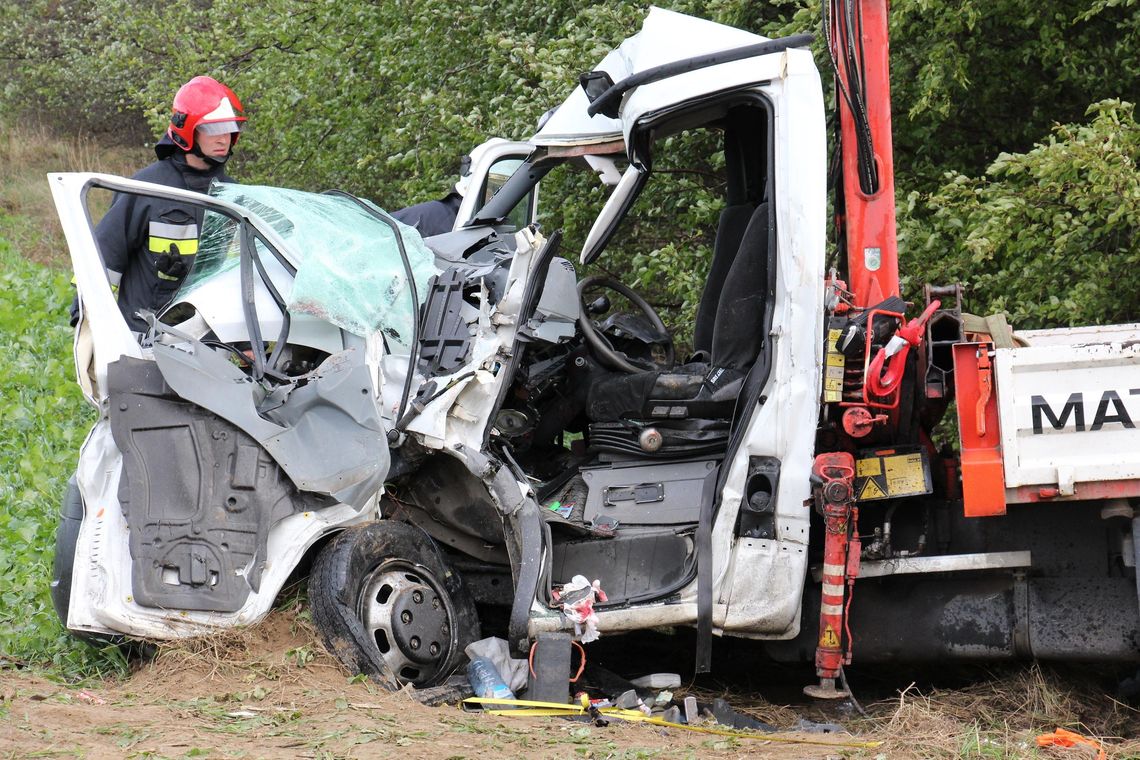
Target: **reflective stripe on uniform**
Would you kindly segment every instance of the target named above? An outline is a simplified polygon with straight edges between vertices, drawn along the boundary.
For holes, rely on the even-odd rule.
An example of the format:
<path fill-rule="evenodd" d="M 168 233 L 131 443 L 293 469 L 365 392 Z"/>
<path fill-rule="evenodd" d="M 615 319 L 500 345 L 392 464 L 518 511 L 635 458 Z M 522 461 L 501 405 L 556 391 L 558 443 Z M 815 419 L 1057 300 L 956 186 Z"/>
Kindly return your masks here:
<path fill-rule="evenodd" d="M 198 248 L 198 228 L 196 223 L 182 224 L 174 224 L 156 221 L 151 221 L 149 225 L 148 251 L 155 254 L 174 253 L 182 255 L 196 255 Z"/>

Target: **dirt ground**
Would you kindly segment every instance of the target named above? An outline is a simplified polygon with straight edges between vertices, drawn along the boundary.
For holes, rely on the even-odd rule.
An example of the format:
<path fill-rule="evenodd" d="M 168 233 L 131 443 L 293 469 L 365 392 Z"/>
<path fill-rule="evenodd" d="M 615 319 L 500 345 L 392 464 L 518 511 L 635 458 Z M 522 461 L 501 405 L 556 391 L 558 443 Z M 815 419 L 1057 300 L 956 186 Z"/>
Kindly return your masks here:
<path fill-rule="evenodd" d="M 1032 723 L 1007 720 L 1028 710 L 1044 720 L 1080 721 L 1080 709 L 1103 710 L 1078 704 L 1039 674 L 1028 676 L 1003 703 L 977 688 L 954 692 L 954 699 L 923 696 L 906 690 L 883 703 L 868 706 L 872 718 L 843 721 L 850 733 L 821 735 L 791 731 L 804 712 L 754 696 L 726 695 L 736 708 L 782 729 L 776 733 L 743 738 L 615 721 L 604 727 L 558 718 L 504 718 L 465 712 L 455 704 L 432 708 L 421 705 L 406 693 L 387 693 L 344 672 L 317 644 L 310 629 L 292 613 L 275 613 L 256 628 L 207 640 L 160 647 L 158 656 L 122 682 L 79 687 L 56 683 L 23 670 L 0 669 L 0 758 L 61 757 L 106 758 L 418 758 L 433 760 L 468 758 L 798 758 L 823 760 L 952 757 L 990 757 L 1093 758 L 1096 753 L 1088 749 L 1050 750 L 1034 755 Z M 1140 756 L 1140 742 L 1106 742 L 1114 757 Z M 1119 703 L 1115 726 L 1137 725 L 1135 711 Z"/>

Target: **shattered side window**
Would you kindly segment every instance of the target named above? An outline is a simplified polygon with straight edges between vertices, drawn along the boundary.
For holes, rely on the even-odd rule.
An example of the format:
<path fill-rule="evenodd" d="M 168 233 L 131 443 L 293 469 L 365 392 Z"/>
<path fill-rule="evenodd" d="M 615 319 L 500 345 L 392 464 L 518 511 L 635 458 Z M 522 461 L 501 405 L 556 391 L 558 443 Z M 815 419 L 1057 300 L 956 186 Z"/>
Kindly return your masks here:
<path fill-rule="evenodd" d="M 265 186 L 221 184 L 210 189 L 213 196 L 246 208 L 273 228 L 290 247 L 290 255 L 296 257 L 297 272 L 290 292 L 283 292 L 290 313 L 312 315 L 360 336 L 381 330 L 390 341 L 407 348 L 411 340 L 414 314 L 405 270 L 393 229 L 349 198 Z M 239 266 L 239 224 L 223 214 L 207 211 L 194 267 L 183 288 L 184 295 L 202 283 Z M 421 301 L 426 294 L 428 278 L 438 273 L 433 257 L 414 228 L 397 223 Z M 260 257 L 271 256 L 259 240 L 255 246 Z"/>

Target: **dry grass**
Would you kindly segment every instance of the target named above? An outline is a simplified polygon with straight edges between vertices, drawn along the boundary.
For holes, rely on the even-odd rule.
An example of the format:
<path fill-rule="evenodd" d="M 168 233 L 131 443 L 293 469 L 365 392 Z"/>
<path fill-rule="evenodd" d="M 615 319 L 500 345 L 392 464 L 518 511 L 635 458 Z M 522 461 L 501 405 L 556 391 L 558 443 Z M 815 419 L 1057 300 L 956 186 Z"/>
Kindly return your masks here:
<path fill-rule="evenodd" d="M 1061 727 L 1101 741 L 1112 757 L 1136 757 L 1140 751 L 1140 712 L 1108 695 L 1087 673 L 1075 673 L 1072 678 L 1059 671 L 1035 664 L 1020 670 L 993 673 L 991 678 L 963 688 L 933 689 L 924 694 L 912 686 L 900 691 L 896 699 L 869 705 L 869 718 L 858 728 L 883 736 L 888 757 L 940 757 L 955 758 L 1092 757 L 1087 748 L 1037 750 L 1035 737 Z"/>
<path fill-rule="evenodd" d="M 691 686 L 676 690 L 675 694 L 678 699 L 688 696 L 694 696 L 700 703 L 711 704 L 716 698 L 725 699 L 735 710 L 779 729 L 791 729 L 800 719 L 803 713 L 791 707 L 771 702 L 758 693 L 741 694 L 726 687 L 718 690 Z"/>
<path fill-rule="evenodd" d="M 798 703 L 790 706 L 768 702 L 761 694 L 693 688 L 684 691 L 707 703 L 718 697 L 726 699 L 733 708 L 784 730 L 793 729 L 801 717 L 839 723 L 861 740 L 882 740 L 882 747 L 853 757 L 902 759 L 957 758 L 1092 760 L 1096 753 L 1089 748 L 1037 748 L 1036 737 L 1062 727 L 1102 742 L 1110 758 L 1140 758 L 1140 711 L 1106 694 L 1113 679 L 1098 679 L 1090 669 L 1067 670 L 1035 665 L 1011 666 L 982 673 L 969 685 L 952 688 L 918 688 L 913 684 L 897 691 L 894 697 L 867 704 L 865 719 L 842 713 L 836 703 Z"/>
<path fill-rule="evenodd" d="M 331 657 L 319 643 L 316 631 L 298 605 L 276 610 L 256 626 L 225 629 L 212 634 L 193 638 L 153 643 L 156 654 L 140 675 L 154 675 L 168 682 L 184 678 L 204 680 L 229 679 L 254 672 L 270 680 L 288 678 L 299 670 L 327 668 L 347 676 L 341 665 Z"/>
<path fill-rule="evenodd" d="M 245 740 L 253 756 L 298 756 L 320 756 L 311 750 L 335 750 L 339 756 L 391 756 L 408 746 L 413 756 L 437 760 L 486 752 L 500 756 L 585 757 L 734 757 L 869 760 L 987 759 L 1092 760 L 1096 753 L 1088 748 L 1036 748 L 1035 738 L 1060 726 L 1101 741 L 1111 758 L 1140 758 L 1140 713 L 1105 694 L 1105 683 L 1087 669 L 1066 671 L 1043 666 L 997 668 L 962 687 L 902 688 L 891 698 L 868 703 L 866 719 L 836 712 L 836 703 L 777 705 L 758 693 L 729 689 L 678 689 L 708 703 L 720 696 L 736 709 L 783 729 L 784 743 L 723 739 L 679 731 L 663 733 L 635 725 L 615 724 L 603 731 L 554 720 L 489 718 L 464 714 L 449 708 L 430 709 L 349 676 L 320 646 L 299 602 L 273 612 L 257 626 L 157 646 L 157 655 L 124 683 L 94 693 L 109 704 L 85 704 L 93 720 L 114 723 L 109 743 L 147 739 L 164 756 L 182 756 L 189 745 L 209 747 L 211 742 Z M 819 737 L 794 732 L 800 717 L 840 722 L 855 736 Z M 882 741 L 874 749 L 786 743 L 795 738 L 830 741 Z M 59 732 L 75 723 L 74 713 L 40 718 L 44 730 Z M 354 743 L 365 740 L 376 744 L 375 752 L 357 754 Z M 122 706 L 139 713 L 136 727 Z M 53 706 L 50 698 L 34 705 Z"/>
<path fill-rule="evenodd" d="M 0 122 L 0 165 L 5 166 L 0 178 L 0 220 L 3 224 L 1 233 L 24 258 L 55 267 L 67 267 L 67 250 L 46 179 L 46 173 L 61 171 L 91 171 L 130 176 L 153 159 L 153 153 L 145 147 L 108 147 L 86 136 L 59 138 L 43 128 L 31 126 L 10 126 Z M 96 205 L 106 206 L 110 197 L 92 198 Z"/>

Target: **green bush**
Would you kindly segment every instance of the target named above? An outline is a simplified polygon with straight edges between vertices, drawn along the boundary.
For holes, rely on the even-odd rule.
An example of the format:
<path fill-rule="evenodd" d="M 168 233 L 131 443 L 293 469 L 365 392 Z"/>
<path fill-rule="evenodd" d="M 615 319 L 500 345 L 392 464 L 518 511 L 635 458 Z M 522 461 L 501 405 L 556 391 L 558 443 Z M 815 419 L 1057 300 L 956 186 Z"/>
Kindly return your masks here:
<path fill-rule="evenodd" d="M 98 650 L 69 636 L 58 621 L 49 594 L 55 530 L 61 501 L 91 417 L 75 382 L 71 350 L 72 332 L 67 323 L 65 305 L 71 299 L 68 275 L 24 260 L 5 239 L 0 238 L 0 352 L 4 359 L 3 381 L 0 385 L 0 438 L 4 443 L 0 464 L 0 499 L 5 507 L 0 512 L 0 593 L 0 649 L 5 659 L 28 666 L 50 666 L 60 676 L 75 677 L 122 669 L 122 659 L 116 650 Z M 15 220 L 0 217 L 6 227 Z"/>
<path fill-rule="evenodd" d="M 1090 107 L 1091 122 L 1057 126 L 1047 140 L 1024 154 L 1001 154 L 980 179 L 950 172 L 942 186 L 929 196 L 911 195 L 911 215 L 902 227 L 904 271 L 919 272 L 929 281 L 964 283 L 969 304 L 976 311 L 1007 311 L 1014 325 L 1023 328 L 1140 321 L 1140 304 L 1134 294 L 1140 290 L 1140 131 L 1132 104 L 1111 99 Z"/>

